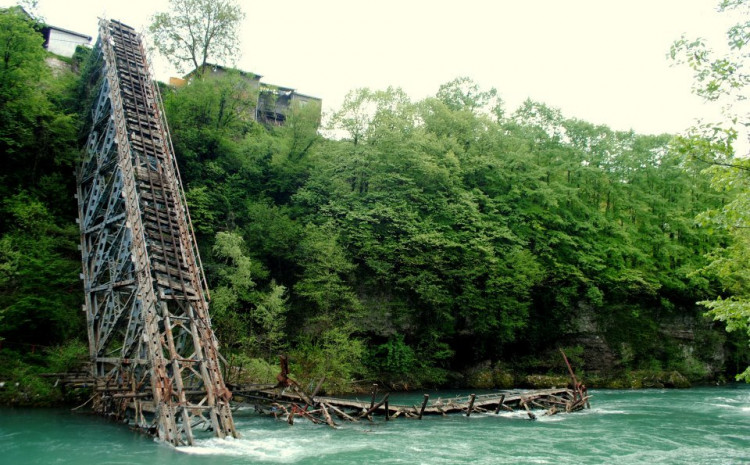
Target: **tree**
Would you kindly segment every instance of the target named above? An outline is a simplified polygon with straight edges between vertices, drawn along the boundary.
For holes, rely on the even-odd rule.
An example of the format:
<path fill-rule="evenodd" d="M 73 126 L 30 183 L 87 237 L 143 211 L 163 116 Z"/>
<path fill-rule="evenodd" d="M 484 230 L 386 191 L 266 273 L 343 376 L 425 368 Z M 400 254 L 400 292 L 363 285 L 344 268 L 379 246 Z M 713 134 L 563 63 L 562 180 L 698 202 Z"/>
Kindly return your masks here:
<path fill-rule="evenodd" d="M 169 12 L 158 13 L 153 16 L 149 30 L 153 35 L 154 44 L 159 52 L 170 60 L 180 71 L 185 71 L 186 66 L 192 66 L 196 69 L 202 69 L 207 64 L 209 57 L 217 61 L 228 59 L 233 60 L 239 55 L 238 31 L 241 21 L 246 17 L 236 0 L 169 0 Z"/>
<path fill-rule="evenodd" d="M 743 330 L 750 336 L 750 230 L 750 158 L 735 156 L 739 136 L 747 136 L 750 119 L 745 100 L 750 78 L 745 67 L 748 63 L 748 46 L 750 42 L 750 21 L 746 19 L 729 28 L 726 34 L 727 48 L 722 55 L 712 51 L 703 39 L 690 40 L 684 37 L 674 43 L 669 56 L 678 63 L 689 66 L 694 72 L 694 92 L 708 101 L 722 104 L 722 121 L 698 124 L 678 141 L 680 150 L 707 164 L 706 170 L 713 175 L 713 184 L 722 191 L 734 194 L 732 199 L 720 209 L 707 211 L 700 217 L 704 225 L 724 229 L 730 234 L 731 242 L 725 247 L 716 249 L 708 255 L 711 262 L 704 271 L 720 279 L 725 293 L 714 299 L 701 302 L 715 319 L 726 322 L 728 331 Z M 723 0 L 718 7 L 720 12 L 736 11 L 746 17 L 750 11 L 750 3 L 746 0 Z M 750 382 L 750 367 L 737 377 Z"/>
<path fill-rule="evenodd" d="M 442 84 L 439 89 L 436 97 L 444 103 L 452 110 L 456 111 L 461 110 L 466 110 L 474 112 L 479 111 L 492 112 L 497 118 L 502 118 L 503 114 L 502 106 L 503 102 L 497 95 L 497 91 L 494 87 L 486 91 L 480 89 L 478 84 L 467 77 L 459 77 L 448 83 Z"/>
<path fill-rule="evenodd" d="M 244 239 L 237 232 L 218 232 L 212 251 L 214 258 L 219 261 L 213 267 L 218 278 L 217 284 L 212 291 L 211 311 L 213 319 L 213 325 L 219 338 L 227 348 L 226 352 L 230 358 L 239 355 L 270 358 L 287 343 L 285 330 L 287 305 L 286 288 L 271 281 L 266 292 L 257 290 L 254 277 L 262 277 L 263 273 L 246 254 Z"/>
<path fill-rule="evenodd" d="M 0 325 L 0 337 L 7 336 L 10 340 L 41 344 L 67 340 L 83 333 L 82 316 L 80 310 L 81 295 L 77 276 L 80 269 L 76 248 L 77 229 L 71 221 L 61 227 L 55 224 L 55 219 L 62 222 L 63 218 L 55 218 L 43 203 L 25 192 L 4 200 L 0 212 L 11 224 L 8 232 L 0 235 L 0 307 L 5 318 Z"/>
<path fill-rule="evenodd" d="M 0 151 L 3 155 L 20 151 L 25 146 L 33 142 L 34 135 L 32 122 L 46 103 L 41 95 L 40 86 L 29 85 L 43 78 L 48 71 L 44 62 L 45 53 L 42 47 L 43 39 L 35 29 L 37 25 L 16 8 L 0 10 Z"/>

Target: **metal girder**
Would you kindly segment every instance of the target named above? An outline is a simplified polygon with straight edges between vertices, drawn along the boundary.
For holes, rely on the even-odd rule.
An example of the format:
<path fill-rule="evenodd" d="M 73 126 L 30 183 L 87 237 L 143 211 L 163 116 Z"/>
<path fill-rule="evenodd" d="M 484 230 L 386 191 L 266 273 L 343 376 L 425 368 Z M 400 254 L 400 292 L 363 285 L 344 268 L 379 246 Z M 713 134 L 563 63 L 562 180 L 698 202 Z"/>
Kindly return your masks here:
<path fill-rule="evenodd" d="M 95 407 L 100 413 L 120 419 L 132 418 L 139 427 L 156 433 L 162 439 L 176 446 L 194 444 L 193 428 L 201 425 L 219 437 L 237 436 L 229 404 L 231 394 L 224 383 L 219 364 L 218 344 L 211 328 L 208 310 L 208 292 L 158 91 L 151 78 L 145 53 L 139 35 L 130 27 L 116 21 L 100 20 L 99 40 L 93 53 L 99 65 L 89 84 L 95 87 L 95 97 L 92 103 L 90 131 L 77 172 L 77 191 L 86 313 L 90 352 L 96 385 Z"/>

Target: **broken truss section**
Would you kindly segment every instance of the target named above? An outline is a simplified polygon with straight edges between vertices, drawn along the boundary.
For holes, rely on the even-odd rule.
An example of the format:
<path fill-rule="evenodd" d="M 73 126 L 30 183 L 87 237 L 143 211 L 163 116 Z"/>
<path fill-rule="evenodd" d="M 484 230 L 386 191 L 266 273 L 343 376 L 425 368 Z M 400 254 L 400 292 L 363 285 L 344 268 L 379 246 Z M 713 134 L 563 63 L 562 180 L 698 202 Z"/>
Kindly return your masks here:
<path fill-rule="evenodd" d="M 211 429 L 217 437 L 237 436 L 229 403 L 231 393 L 226 387 L 220 370 L 218 344 L 211 327 L 208 311 L 208 292 L 158 91 L 152 80 L 140 36 L 132 28 L 116 21 L 101 20 L 98 42 L 93 53 L 98 64 L 89 79 L 93 97 L 90 131 L 77 172 L 79 217 L 87 325 L 92 369 L 96 381 L 95 408 L 101 414 L 132 422 L 176 446 L 194 444 L 194 428 Z"/>

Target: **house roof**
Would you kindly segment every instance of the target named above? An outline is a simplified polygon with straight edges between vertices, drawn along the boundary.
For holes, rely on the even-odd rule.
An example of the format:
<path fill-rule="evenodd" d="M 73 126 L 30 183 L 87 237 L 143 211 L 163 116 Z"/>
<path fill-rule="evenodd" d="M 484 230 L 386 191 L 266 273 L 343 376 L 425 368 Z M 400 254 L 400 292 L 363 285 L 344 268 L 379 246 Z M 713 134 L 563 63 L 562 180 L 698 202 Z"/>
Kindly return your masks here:
<path fill-rule="evenodd" d="M 295 92 L 294 96 L 299 97 L 306 98 L 314 100 L 322 101 L 322 99 L 321 98 L 305 94 L 299 93 L 300 92 Z"/>
<path fill-rule="evenodd" d="M 220 65 L 211 63 L 207 63 L 203 66 L 214 70 L 222 70 L 226 71 L 234 69 Z M 258 80 L 263 76 L 252 72 L 248 72 L 237 69 L 234 70 L 238 71 L 242 76 L 250 76 Z M 185 79 L 188 79 L 196 73 L 197 68 L 182 77 Z"/>
<path fill-rule="evenodd" d="M 56 26 L 48 24 L 44 24 L 42 29 L 52 29 L 63 32 L 83 38 L 87 39 L 88 41 L 92 41 L 92 37 L 87 35 L 70 30 Z M 7 9 L 12 9 L 18 11 L 23 14 L 31 20 L 35 20 L 35 18 L 21 6 L 17 5 Z"/>
<path fill-rule="evenodd" d="M 44 29 L 55 30 L 69 34 L 74 35 L 78 37 L 84 38 L 91 42 L 92 38 L 92 37 L 87 35 L 70 30 L 63 28 L 47 24 L 45 24 L 43 28 Z"/>
<path fill-rule="evenodd" d="M 268 91 L 283 92 L 281 93 L 295 92 L 294 88 L 287 87 L 271 84 L 265 83 L 261 83 L 261 88 L 264 90 Z"/>
<path fill-rule="evenodd" d="M 296 96 L 306 98 L 322 101 L 320 98 L 299 93 L 295 88 L 276 85 L 263 82 L 260 82 L 260 88 L 261 92 L 271 92 L 282 93 Z M 250 72 L 246 72 L 235 68 L 242 76 L 251 76 L 259 81 L 262 77 L 262 75 Z M 234 69 L 220 65 L 210 63 L 206 63 L 206 67 L 213 69 L 224 70 Z M 197 70 L 197 68 L 183 77 L 187 80 L 193 76 Z"/>

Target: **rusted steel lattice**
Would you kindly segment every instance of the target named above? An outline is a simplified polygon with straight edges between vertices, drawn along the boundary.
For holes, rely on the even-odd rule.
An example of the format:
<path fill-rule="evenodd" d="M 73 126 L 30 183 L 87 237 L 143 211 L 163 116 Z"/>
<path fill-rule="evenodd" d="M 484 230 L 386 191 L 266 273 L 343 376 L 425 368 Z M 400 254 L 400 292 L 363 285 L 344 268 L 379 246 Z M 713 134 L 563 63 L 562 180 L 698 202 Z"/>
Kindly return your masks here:
<path fill-rule="evenodd" d="M 94 97 L 91 110 L 91 128 L 78 172 L 78 198 L 87 325 L 93 373 L 96 383 L 95 407 L 100 413 L 120 419 L 127 419 L 174 445 L 191 445 L 194 441 L 193 430 L 198 427 L 213 430 L 216 436 L 237 436 L 229 404 L 231 394 L 224 383 L 219 364 L 218 344 L 210 325 L 207 300 L 208 293 L 158 92 L 151 79 L 145 54 L 139 35 L 130 27 L 116 21 L 101 20 L 98 42 L 93 52 L 99 64 L 90 79 Z"/>

